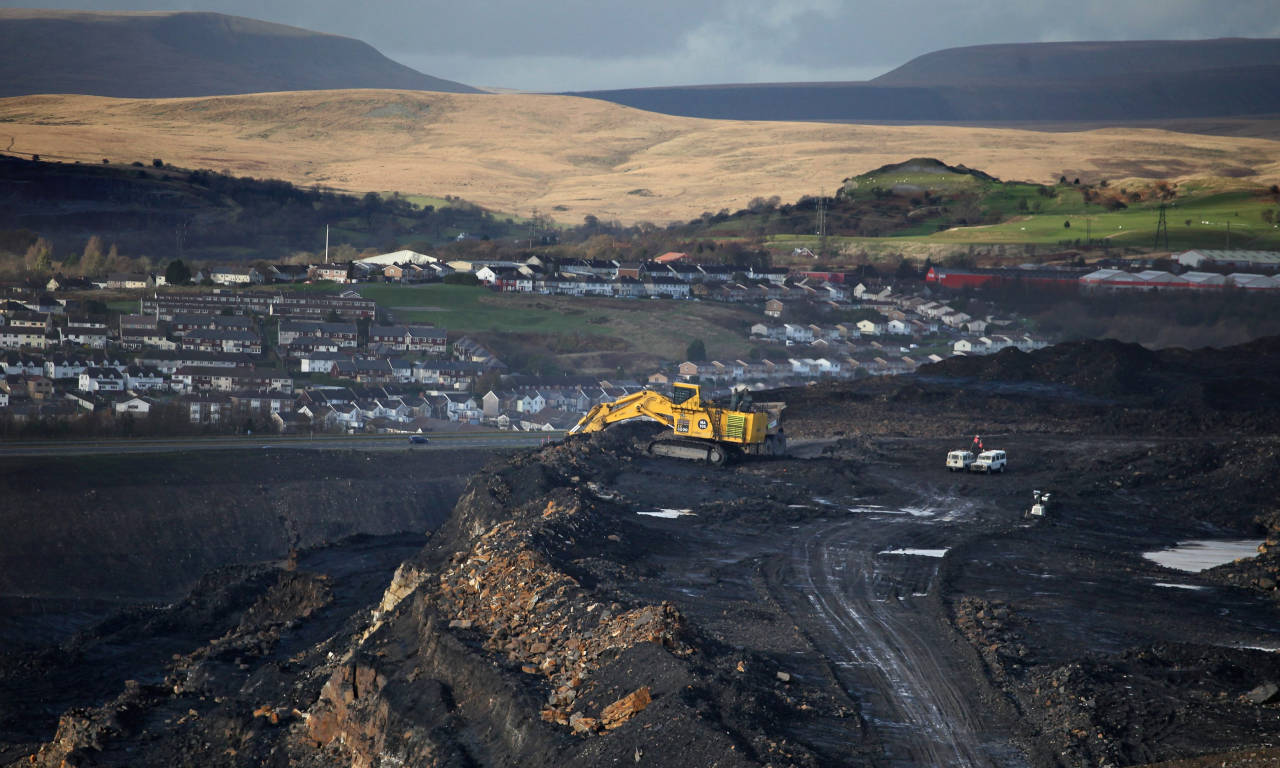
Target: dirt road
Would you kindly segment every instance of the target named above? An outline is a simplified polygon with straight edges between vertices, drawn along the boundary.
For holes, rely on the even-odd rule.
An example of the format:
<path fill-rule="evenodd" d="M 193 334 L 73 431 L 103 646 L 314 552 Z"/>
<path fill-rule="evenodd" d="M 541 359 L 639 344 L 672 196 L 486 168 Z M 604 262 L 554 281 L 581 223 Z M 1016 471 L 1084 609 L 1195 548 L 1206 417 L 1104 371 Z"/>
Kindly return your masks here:
<path fill-rule="evenodd" d="M 862 702 L 862 712 L 881 746 L 886 765 L 1016 766 L 1026 764 L 965 688 L 966 673 L 949 642 L 950 634 L 927 599 L 936 582 L 939 561 L 972 505 L 957 499 L 939 499 L 939 506 L 891 507 L 873 505 L 856 507 L 852 519 L 816 525 L 801 531 L 790 546 L 789 582 L 770 585 L 777 600 L 834 666 L 840 683 Z"/>

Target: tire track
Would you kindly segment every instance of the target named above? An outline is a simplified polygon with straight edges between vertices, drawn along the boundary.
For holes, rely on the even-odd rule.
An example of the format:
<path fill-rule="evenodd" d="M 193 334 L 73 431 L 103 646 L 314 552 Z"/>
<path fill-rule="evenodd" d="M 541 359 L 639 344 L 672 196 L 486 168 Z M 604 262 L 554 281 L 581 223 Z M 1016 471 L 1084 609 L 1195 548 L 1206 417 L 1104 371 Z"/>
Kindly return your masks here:
<path fill-rule="evenodd" d="M 922 609 L 918 584 L 932 585 L 938 569 L 938 558 L 912 555 L 878 556 L 883 549 L 902 547 L 939 547 L 945 531 L 936 523 L 908 516 L 861 515 L 815 529 L 791 548 L 791 567 L 795 577 L 790 585 L 775 585 L 780 603 L 786 606 L 798 625 L 805 626 L 834 665 L 845 688 L 856 693 L 870 728 L 882 746 L 885 764 L 892 766 L 951 766 L 980 768 L 1025 764 L 1000 734 L 986 733 L 978 703 L 959 686 L 966 673 L 936 632 L 933 618 Z"/>

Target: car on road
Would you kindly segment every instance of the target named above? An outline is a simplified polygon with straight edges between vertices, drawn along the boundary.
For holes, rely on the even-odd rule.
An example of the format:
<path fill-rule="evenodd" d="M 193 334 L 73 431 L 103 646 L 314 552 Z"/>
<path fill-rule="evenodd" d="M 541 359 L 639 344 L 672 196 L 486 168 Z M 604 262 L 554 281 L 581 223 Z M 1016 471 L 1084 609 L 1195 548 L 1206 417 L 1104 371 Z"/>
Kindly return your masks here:
<path fill-rule="evenodd" d="M 417 445 L 428 444 L 429 442 L 428 438 L 423 435 L 412 435 L 407 439 L 411 445 Z"/>
<path fill-rule="evenodd" d="M 958 450 L 947 453 L 946 466 L 949 471 L 953 472 L 967 470 L 972 464 L 975 458 L 973 452 L 966 450 Z"/>
<path fill-rule="evenodd" d="M 1001 450 L 990 450 L 981 452 L 978 456 L 969 466 L 969 471 L 985 473 L 989 474 L 995 472 L 1002 473 L 1006 470 L 1007 460 L 1005 452 Z"/>

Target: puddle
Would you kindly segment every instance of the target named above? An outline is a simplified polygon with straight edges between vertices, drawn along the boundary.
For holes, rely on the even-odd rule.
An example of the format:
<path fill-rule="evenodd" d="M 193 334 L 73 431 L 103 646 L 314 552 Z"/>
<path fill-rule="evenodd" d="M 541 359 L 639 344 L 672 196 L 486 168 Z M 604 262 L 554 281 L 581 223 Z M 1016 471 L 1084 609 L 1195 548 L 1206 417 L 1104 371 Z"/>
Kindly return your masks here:
<path fill-rule="evenodd" d="M 947 549 L 928 549 L 902 548 L 901 549 L 889 550 L 879 552 L 880 555 L 905 555 L 940 558 L 944 556 L 949 550 Z"/>
<path fill-rule="evenodd" d="M 1191 590 L 1198 591 L 1207 589 L 1207 587 L 1200 585 L 1194 585 L 1171 583 L 1156 582 L 1153 586 L 1164 588 Z"/>
<path fill-rule="evenodd" d="M 1144 553 L 1143 557 L 1166 567 L 1187 572 L 1199 572 L 1243 558 L 1249 558 L 1257 555 L 1257 548 L 1263 541 L 1250 538 L 1249 540 L 1206 540 L 1182 542 L 1175 547 L 1168 549 Z"/>
<path fill-rule="evenodd" d="M 640 515 L 668 519 L 674 519 L 685 516 L 692 516 L 695 514 L 689 509 L 659 508 L 661 509 L 650 511 L 641 511 L 636 513 Z"/>

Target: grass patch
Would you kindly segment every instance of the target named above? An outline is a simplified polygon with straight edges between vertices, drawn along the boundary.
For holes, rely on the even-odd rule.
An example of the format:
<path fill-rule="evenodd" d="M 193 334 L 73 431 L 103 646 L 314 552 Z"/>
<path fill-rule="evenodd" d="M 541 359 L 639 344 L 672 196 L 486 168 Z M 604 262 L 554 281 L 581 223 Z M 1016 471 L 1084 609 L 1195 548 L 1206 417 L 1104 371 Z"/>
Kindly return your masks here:
<path fill-rule="evenodd" d="M 618 357 L 627 358 L 628 368 L 654 364 L 660 360 L 682 360 L 688 343 L 701 337 L 711 355 L 730 359 L 748 354 L 747 330 L 760 316 L 749 309 L 710 302 L 638 299 L 590 298 L 520 294 L 497 294 L 483 288 L 452 285 L 401 286 L 372 284 L 359 286 L 361 293 L 392 312 L 398 322 L 426 322 L 458 334 L 523 334 L 532 348 L 528 354 L 541 354 L 559 361 L 564 370 L 594 371 L 616 368 Z"/>

